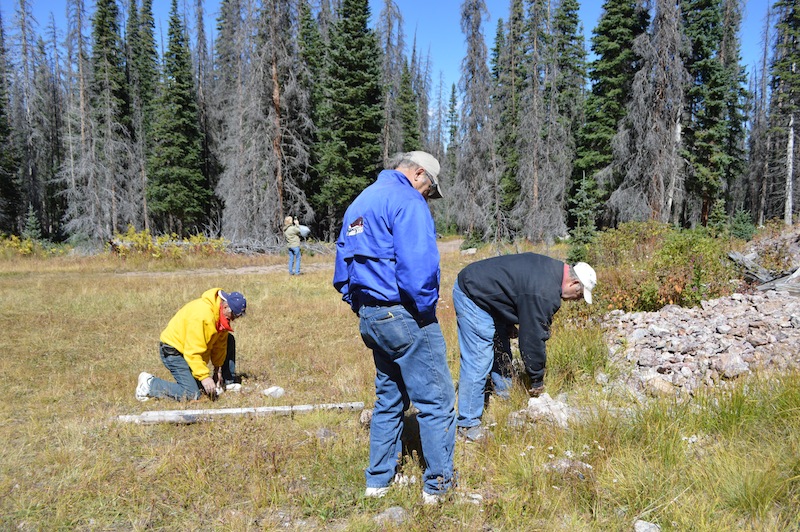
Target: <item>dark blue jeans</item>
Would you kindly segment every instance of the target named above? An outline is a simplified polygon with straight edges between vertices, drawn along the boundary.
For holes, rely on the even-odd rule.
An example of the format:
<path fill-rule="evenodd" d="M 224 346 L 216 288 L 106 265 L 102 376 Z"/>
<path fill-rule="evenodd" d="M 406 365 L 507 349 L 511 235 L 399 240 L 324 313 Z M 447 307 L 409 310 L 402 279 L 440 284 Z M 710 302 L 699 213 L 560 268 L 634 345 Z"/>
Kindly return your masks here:
<path fill-rule="evenodd" d="M 438 322 L 421 324 L 401 305 L 381 307 L 363 306 L 359 309 L 361 336 L 367 347 L 372 349 L 376 370 L 375 386 L 377 398 L 374 407 L 370 431 L 370 451 L 369 466 L 366 471 L 366 487 L 387 487 L 394 477 L 402 450 L 401 434 L 403 430 L 404 413 L 411 401 L 419 411 L 418 418 L 421 445 L 426 467 L 423 475 L 424 491 L 433 494 L 446 492 L 454 483 L 453 465 L 455 441 L 455 394 L 452 378 L 447 364 L 445 342 Z"/>
<path fill-rule="evenodd" d="M 159 349 L 160 357 L 165 367 L 169 370 L 176 382 L 171 382 L 155 377 L 151 380 L 149 396 L 154 397 L 167 397 L 178 400 L 194 400 L 199 398 L 203 389 L 199 381 L 195 379 L 188 364 L 182 354 L 170 345 L 159 342 Z M 223 378 L 227 384 L 234 382 L 235 368 L 235 340 L 232 334 L 228 334 L 228 356 L 222 368 Z"/>

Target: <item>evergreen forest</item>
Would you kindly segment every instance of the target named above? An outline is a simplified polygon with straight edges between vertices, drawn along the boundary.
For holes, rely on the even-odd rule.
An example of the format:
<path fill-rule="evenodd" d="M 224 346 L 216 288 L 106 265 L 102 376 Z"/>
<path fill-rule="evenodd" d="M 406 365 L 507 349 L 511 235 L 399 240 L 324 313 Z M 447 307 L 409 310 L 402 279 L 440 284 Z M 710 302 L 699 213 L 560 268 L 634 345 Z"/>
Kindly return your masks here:
<path fill-rule="evenodd" d="M 509 0 L 508 18 L 490 28 L 484 0 L 460 0 L 460 23 L 466 48 L 458 83 L 446 86 L 430 60 L 403 31 L 403 15 L 393 0 L 385 0 L 374 18 L 368 0 L 221 0 L 213 37 L 206 34 L 204 1 L 172 2 L 167 32 L 157 36 L 151 0 L 67 0 L 66 28 L 33 20 L 30 0 L 14 0 L 13 13 L 0 13 L 0 235 L 35 235 L 46 241 L 102 244 L 131 228 L 159 235 L 220 237 L 248 249 L 264 249 L 282 242 L 281 222 L 286 215 L 295 216 L 323 242 L 336 239 L 344 210 L 397 152 L 423 149 L 442 162 L 440 178 L 445 197 L 432 206 L 439 233 L 459 233 L 473 242 L 526 240 L 547 242 L 567 236 L 586 242 L 599 230 L 630 221 L 654 221 L 687 228 L 707 225 L 716 215 L 760 225 L 775 218 L 790 226 L 797 212 L 795 114 L 800 101 L 800 16 L 796 0 L 772 1 L 764 24 L 760 64 L 750 73 L 742 64 L 738 34 L 742 22 L 743 0 L 606 0 L 588 44 L 579 17 L 579 0 Z"/>

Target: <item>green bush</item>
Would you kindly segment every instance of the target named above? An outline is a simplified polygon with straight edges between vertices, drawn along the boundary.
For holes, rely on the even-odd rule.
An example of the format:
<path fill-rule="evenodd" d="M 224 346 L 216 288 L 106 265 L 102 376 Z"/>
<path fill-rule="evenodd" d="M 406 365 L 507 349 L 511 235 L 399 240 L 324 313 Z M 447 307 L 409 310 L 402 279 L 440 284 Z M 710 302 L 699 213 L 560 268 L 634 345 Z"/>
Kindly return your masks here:
<path fill-rule="evenodd" d="M 729 294 L 731 290 L 730 279 L 736 277 L 732 262 L 727 259 L 729 241 L 725 238 L 714 238 L 707 229 L 682 230 L 673 228 L 665 224 L 650 221 L 621 224 L 618 228 L 602 232 L 588 248 L 589 261 L 600 274 L 596 295 L 601 308 L 617 308 L 628 311 L 655 311 L 668 304 L 696 306 L 703 300 Z"/>

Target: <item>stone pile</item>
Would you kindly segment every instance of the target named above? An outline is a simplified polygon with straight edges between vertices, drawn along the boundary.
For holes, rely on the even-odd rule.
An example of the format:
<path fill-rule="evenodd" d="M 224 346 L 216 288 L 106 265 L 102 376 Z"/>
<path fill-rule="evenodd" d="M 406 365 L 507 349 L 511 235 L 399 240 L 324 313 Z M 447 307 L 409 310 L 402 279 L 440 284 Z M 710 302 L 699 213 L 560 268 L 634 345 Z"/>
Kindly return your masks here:
<path fill-rule="evenodd" d="M 605 337 L 612 362 L 621 371 L 624 384 L 635 392 L 655 396 L 668 396 L 685 392 L 690 394 L 699 388 L 724 385 L 725 381 L 753 371 L 772 370 L 784 371 L 800 368 L 800 299 L 785 291 L 767 291 L 753 294 L 736 294 L 718 299 L 702 302 L 701 308 L 685 308 L 669 305 L 657 312 L 634 312 L 612 311 L 604 317 Z M 599 383 L 606 384 L 609 378 L 603 374 L 595 376 Z"/>

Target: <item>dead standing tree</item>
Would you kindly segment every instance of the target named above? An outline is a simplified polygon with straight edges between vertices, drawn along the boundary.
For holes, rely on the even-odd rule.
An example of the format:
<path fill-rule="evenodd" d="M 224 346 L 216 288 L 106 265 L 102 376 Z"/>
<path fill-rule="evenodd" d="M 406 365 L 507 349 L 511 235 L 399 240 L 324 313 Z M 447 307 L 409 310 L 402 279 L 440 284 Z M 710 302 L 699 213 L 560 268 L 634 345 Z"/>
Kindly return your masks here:
<path fill-rule="evenodd" d="M 651 33 L 639 36 L 634 45 L 636 52 L 642 59 L 642 68 L 636 73 L 626 119 L 613 141 L 614 152 L 613 173 L 622 176 L 621 184 L 612 193 L 607 205 L 618 222 L 651 219 L 666 222 L 674 219 L 679 209 L 683 186 L 680 169 L 681 115 L 688 76 L 681 58 L 688 44 L 683 34 L 678 9 L 673 0 L 657 0 Z"/>
<path fill-rule="evenodd" d="M 494 145 L 494 119 L 490 104 L 490 75 L 487 63 L 487 49 L 482 29 L 482 21 L 487 12 L 484 0 L 465 0 L 461 9 L 461 26 L 467 42 L 467 55 L 463 61 L 460 86 L 463 97 L 460 126 L 461 132 L 457 155 L 457 169 L 451 193 L 453 203 L 461 207 L 455 214 L 458 227 L 469 236 L 484 238 L 490 235 L 496 200 L 492 188 L 498 186 L 500 173 L 499 164 Z"/>

